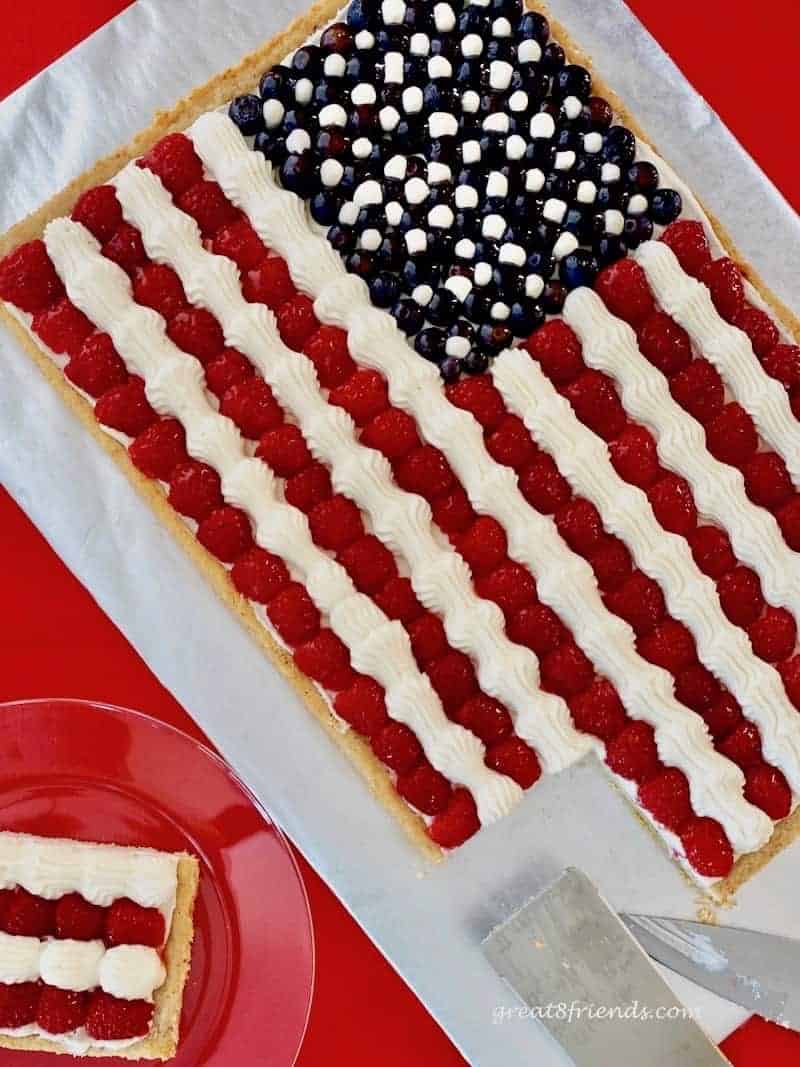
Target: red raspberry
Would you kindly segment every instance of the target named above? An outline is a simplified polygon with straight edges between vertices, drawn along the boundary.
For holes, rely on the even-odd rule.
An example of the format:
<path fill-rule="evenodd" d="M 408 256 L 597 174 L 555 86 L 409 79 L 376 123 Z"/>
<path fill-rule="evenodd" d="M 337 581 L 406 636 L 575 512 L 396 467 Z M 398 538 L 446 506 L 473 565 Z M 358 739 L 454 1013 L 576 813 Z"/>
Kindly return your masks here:
<path fill-rule="evenodd" d="M 341 691 L 347 689 L 355 681 L 355 675 L 351 668 L 349 651 L 337 635 L 328 629 L 321 629 L 315 636 L 295 649 L 293 659 L 300 670 L 326 689 L 333 691 Z"/>
<path fill-rule="evenodd" d="M 778 329 L 766 312 L 751 305 L 745 303 L 733 318 L 733 324 L 747 335 L 758 358 L 763 360 L 772 349 L 779 343 L 780 337 Z"/>
<path fill-rule="evenodd" d="M 410 580 L 406 577 L 396 576 L 388 581 L 380 591 L 375 594 L 374 599 L 376 603 L 390 619 L 408 623 L 422 615 L 423 609 L 414 592 Z"/>
<path fill-rule="evenodd" d="M 310 527 L 313 539 L 320 547 L 339 552 L 364 534 L 364 529 L 358 508 L 353 502 L 338 494 L 314 507 L 309 516 Z"/>
<path fill-rule="evenodd" d="M 314 364 L 320 384 L 324 389 L 332 389 L 344 383 L 357 370 L 356 365 L 350 356 L 347 341 L 347 334 L 339 328 L 331 325 L 322 325 L 308 338 L 303 347 L 304 352 Z"/>
<path fill-rule="evenodd" d="M 181 311 L 187 310 L 187 302 L 182 283 L 176 272 L 166 265 L 151 262 L 138 270 L 134 279 L 133 296 L 138 303 L 156 310 L 165 319 L 169 320 Z"/>
<path fill-rule="evenodd" d="M 447 780 L 426 761 L 423 760 L 407 774 L 398 776 L 396 787 L 399 794 L 412 806 L 425 815 L 437 815 L 445 810 L 452 794 L 452 790 Z"/>
<path fill-rule="evenodd" d="M 33 316 L 32 329 L 53 352 L 73 356 L 79 353 L 84 343 L 94 331 L 94 327 L 87 318 L 68 298 L 64 297 Z"/>
<path fill-rule="evenodd" d="M 634 721 L 625 726 L 618 734 L 607 743 L 606 762 L 613 772 L 627 779 L 640 783 L 658 774 L 662 767 L 659 762 L 653 727 L 642 721 Z"/>
<path fill-rule="evenodd" d="M 12 984 L 0 984 L 0 1028 L 15 1029 L 34 1023 L 36 1019 L 37 1008 L 41 990 L 40 984 L 32 982 Z"/>
<path fill-rule="evenodd" d="M 624 708 L 616 691 L 610 681 L 601 677 L 595 677 L 590 685 L 569 700 L 574 725 L 580 731 L 592 734 L 607 743 L 622 730 L 628 720 Z"/>
<path fill-rule="evenodd" d="M 307 514 L 320 503 L 331 498 L 332 494 L 332 487 L 328 470 L 321 463 L 313 462 L 298 474 L 287 480 L 284 486 L 284 495 L 287 502 Z"/>
<path fill-rule="evenodd" d="M 503 416 L 507 414 L 502 397 L 487 375 L 466 377 L 447 387 L 446 392 L 449 400 L 457 407 L 470 412 L 485 430 L 491 431 L 499 424 Z"/>
<path fill-rule="evenodd" d="M 189 138 L 180 133 L 171 133 L 160 140 L 136 164 L 148 168 L 158 176 L 163 184 L 174 196 L 178 196 L 196 183 L 202 181 L 203 165 Z"/>
<path fill-rule="evenodd" d="M 507 541 L 504 529 L 497 520 L 489 516 L 479 516 L 475 521 L 456 541 L 458 550 L 475 574 L 484 573 L 500 565 L 506 557 L 507 549 Z"/>
<path fill-rule="evenodd" d="M 389 401 L 386 382 L 376 371 L 365 369 L 357 371 L 344 383 L 331 391 L 329 395 L 330 403 L 343 408 L 349 413 L 358 426 L 364 426 L 377 415 L 387 409 Z"/>
<path fill-rule="evenodd" d="M 687 860 L 691 867 L 701 875 L 708 877 L 724 877 L 731 872 L 734 861 L 733 851 L 721 825 L 712 818 L 695 816 L 684 826 L 680 836 Z"/>
<path fill-rule="evenodd" d="M 792 615 L 785 609 L 768 605 L 759 619 L 749 625 L 747 631 L 755 654 L 767 662 L 774 663 L 787 658 L 793 651 L 797 638 L 797 628 Z"/>
<path fill-rule="evenodd" d="M 537 600 L 522 607 L 508 619 L 507 626 L 508 636 L 515 642 L 531 649 L 540 658 L 555 649 L 569 637 L 568 632 L 559 618 L 552 609 Z"/>
<path fill-rule="evenodd" d="M 763 360 L 762 365 L 767 374 L 781 382 L 788 389 L 800 385 L 800 345 L 776 344 Z"/>
<path fill-rule="evenodd" d="M 753 766 L 762 760 L 761 740 L 758 728 L 754 723 L 743 719 L 719 745 L 719 751 L 742 768 Z"/>
<path fill-rule="evenodd" d="M 513 725 L 509 711 L 501 704 L 481 691 L 469 699 L 456 710 L 454 717 L 457 722 L 476 736 L 486 745 L 490 745 L 512 734 Z"/>
<path fill-rule="evenodd" d="M 697 526 L 697 512 L 690 487 L 686 479 L 671 472 L 667 472 L 654 484 L 649 487 L 647 494 L 656 518 L 663 528 L 684 537 L 689 537 Z"/>
<path fill-rule="evenodd" d="M 486 448 L 490 455 L 498 462 L 519 472 L 534 458 L 536 447 L 527 428 L 518 416 L 506 414 L 501 420 L 495 429 L 486 439 Z"/>
<path fill-rule="evenodd" d="M 454 482 L 453 473 L 443 453 L 438 448 L 425 444 L 414 450 L 395 466 L 395 476 L 398 484 L 407 491 L 417 493 L 428 500 L 432 500 L 452 487 Z"/>
<path fill-rule="evenodd" d="M 432 685 L 439 697 L 446 712 L 453 713 L 476 693 L 477 685 L 474 669 L 470 660 L 465 654 L 454 650 L 450 650 L 428 666 L 427 673 Z"/>
<path fill-rule="evenodd" d="M 42 938 L 52 935 L 55 931 L 55 902 L 31 894 L 19 886 L 6 897 L 2 916 L 3 928 L 6 933 L 13 935 Z"/>
<path fill-rule="evenodd" d="M 199 522 L 205 518 L 214 510 L 222 506 L 223 502 L 219 475 L 210 466 L 195 460 L 188 460 L 172 470 L 170 478 L 169 502 L 178 512 Z"/>
<path fill-rule="evenodd" d="M 730 733 L 743 719 L 741 709 L 738 703 L 730 693 L 724 692 L 711 706 L 703 709 L 702 715 L 715 742 L 719 741 Z"/>
<path fill-rule="evenodd" d="M 655 311 L 644 322 L 639 330 L 638 341 L 640 349 L 649 362 L 669 378 L 686 368 L 692 360 L 691 342 L 686 331 L 663 312 Z"/>
<path fill-rule="evenodd" d="M 125 365 L 117 352 L 109 335 L 104 333 L 94 333 L 88 336 L 77 353 L 73 355 L 65 368 L 65 375 L 79 388 L 94 398 L 117 386 L 125 384 L 128 380 L 128 375 Z"/>
<path fill-rule="evenodd" d="M 374 737 L 388 725 L 389 721 L 385 705 L 384 692 L 378 683 L 369 676 L 357 675 L 348 689 L 338 692 L 334 700 L 334 707 L 338 715 L 363 736 Z"/>
<path fill-rule="evenodd" d="M 108 390 L 98 399 L 94 409 L 96 418 L 103 424 L 130 436 L 135 437 L 156 420 L 158 416 L 147 401 L 144 390 L 144 384 L 141 378 L 132 375 L 126 383 Z"/>
<path fill-rule="evenodd" d="M 423 757 L 421 745 L 409 727 L 399 722 L 389 722 L 380 732 L 371 738 L 371 746 L 378 758 L 398 774 L 409 774 Z"/>
<path fill-rule="evenodd" d="M 717 583 L 717 587 L 722 607 L 728 619 L 736 625 L 746 627 L 760 615 L 765 606 L 758 576 L 753 570 L 742 565 L 737 565 L 734 569 L 723 575 Z"/>
<path fill-rule="evenodd" d="M 674 399 L 703 425 L 707 425 L 722 411 L 724 402 L 724 387 L 717 369 L 705 359 L 698 358 L 693 360 L 688 367 L 673 377 L 670 383 L 670 389 Z"/>
<path fill-rule="evenodd" d="M 241 382 L 231 386 L 222 397 L 220 408 L 221 413 L 231 418 L 241 432 L 243 436 L 251 440 L 263 439 L 263 435 L 283 425 L 283 411 L 275 399 L 270 388 L 262 378 L 252 376 Z"/>
<path fill-rule="evenodd" d="M 566 387 L 564 391 L 580 420 L 607 442 L 621 435 L 626 426 L 626 416 L 613 383 L 609 377 L 601 372 L 590 369 L 585 371 Z"/>
<path fill-rule="evenodd" d="M 101 244 L 109 240 L 123 220 L 122 210 L 114 187 L 109 185 L 101 185 L 89 189 L 80 196 L 71 213 L 72 219 L 86 227 Z"/>
<path fill-rule="evenodd" d="M 752 418 L 738 403 L 734 402 L 725 405 L 720 413 L 706 425 L 706 438 L 709 451 L 722 462 L 741 467 L 751 459 L 758 447 L 758 436 Z"/>
<path fill-rule="evenodd" d="M 637 424 L 628 424 L 620 436 L 609 444 L 609 452 L 612 463 L 620 477 L 631 484 L 646 489 L 654 483 L 660 471 L 656 442 L 652 434 L 644 427 Z"/>
<path fill-rule="evenodd" d="M 166 481 L 170 479 L 173 470 L 180 464 L 187 463 L 189 458 L 186 451 L 184 430 L 179 421 L 173 418 L 165 418 L 155 422 L 135 438 L 129 446 L 129 454 L 133 462 L 147 477 Z"/>
<path fill-rule="evenodd" d="M 345 568 L 359 591 L 371 595 L 381 589 L 391 580 L 397 576 L 397 567 L 392 553 L 371 533 L 352 543 L 339 554 L 338 560 Z"/>
<path fill-rule="evenodd" d="M 215 234 L 211 247 L 213 252 L 233 260 L 243 273 L 256 268 L 267 255 L 267 249 L 247 219 L 241 218 L 218 230 Z"/>
<path fill-rule="evenodd" d="M 777 668 L 783 680 L 785 689 L 789 698 L 795 706 L 800 709 L 800 654 L 787 660 L 783 663 L 777 665 Z"/>
<path fill-rule="evenodd" d="M 699 275 L 705 266 L 711 262 L 711 254 L 707 238 L 702 223 L 692 220 L 678 220 L 667 227 L 661 235 L 661 240 L 670 247 L 678 259 L 684 271 L 695 277 Z"/>
<path fill-rule="evenodd" d="M 541 662 L 542 687 L 567 699 L 575 696 L 589 686 L 593 680 L 594 672 L 592 664 L 582 651 L 570 637 L 545 656 Z"/>
<path fill-rule="evenodd" d="M 131 278 L 135 277 L 137 270 L 145 266 L 147 259 L 140 232 L 134 227 L 123 221 L 116 229 L 114 233 L 101 249 L 103 255 L 121 267 Z"/>
<path fill-rule="evenodd" d="M 639 636 L 647 634 L 664 618 L 666 611 L 662 591 L 656 582 L 639 570 L 635 570 L 623 584 L 605 595 L 605 601 L 608 608 L 628 622 Z"/>
<path fill-rule="evenodd" d="M 266 605 L 291 582 L 289 571 L 282 559 L 255 545 L 236 560 L 231 572 L 232 581 L 239 592 L 248 599 Z"/>
<path fill-rule="evenodd" d="M 631 575 L 633 566 L 629 551 L 622 541 L 615 536 L 606 534 L 602 537 L 599 545 L 592 553 L 589 559 L 599 586 L 602 592 L 607 593 L 620 587 Z"/>
<path fill-rule="evenodd" d="M 263 303 L 275 312 L 298 292 L 291 280 L 286 262 L 281 257 L 273 256 L 264 259 L 257 267 L 247 272 L 243 279 L 242 288 L 244 298 L 250 302 Z"/>
<path fill-rule="evenodd" d="M 292 647 L 310 639 L 320 630 L 320 615 L 305 589 L 298 583 L 292 582 L 271 600 L 267 608 L 269 618 L 283 640 Z"/>
<path fill-rule="evenodd" d="M 221 400 L 229 388 L 244 381 L 253 376 L 254 370 L 248 359 L 235 349 L 226 347 L 205 365 L 205 374 L 207 387 Z"/>
<path fill-rule="evenodd" d="M 571 548 L 582 556 L 587 557 L 598 547 L 604 531 L 600 514 L 591 502 L 581 497 L 575 497 L 556 512 L 555 521 L 560 534 Z"/>
<path fill-rule="evenodd" d="M 761 763 L 746 770 L 744 795 L 747 800 L 762 810 L 772 819 L 776 821 L 784 818 L 790 813 L 792 802 L 792 795 L 790 787 L 781 771 L 765 763 Z"/>
<path fill-rule="evenodd" d="M 679 672 L 675 677 L 675 683 L 674 687 L 676 699 L 702 715 L 718 701 L 722 695 L 722 690 L 720 684 L 709 670 L 700 663 L 696 663 Z"/>
<path fill-rule="evenodd" d="M 55 908 L 55 936 L 60 939 L 68 939 L 82 941 L 102 939 L 105 926 L 106 909 L 88 902 L 79 893 L 70 893 L 58 899 Z"/>
<path fill-rule="evenodd" d="M 441 495 L 431 502 L 433 520 L 440 529 L 451 537 L 462 531 L 474 520 L 476 516 L 462 487 L 458 486 L 447 493 Z"/>
<path fill-rule="evenodd" d="M 497 742 L 488 749 L 485 762 L 492 769 L 511 778 L 523 789 L 530 788 L 541 775 L 541 767 L 534 751 L 520 738 L 513 736 Z"/>
<path fill-rule="evenodd" d="M 675 833 L 679 833 L 692 816 L 689 786 L 685 775 L 677 768 L 666 768 L 654 777 L 642 783 L 638 789 L 638 798 L 640 803 L 659 823 Z"/>
<path fill-rule="evenodd" d="M 302 351 L 304 345 L 320 325 L 314 313 L 313 301 L 303 294 L 298 293 L 281 305 L 277 313 L 277 321 L 280 334 L 285 344 L 291 349 L 298 351 Z"/>
<path fill-rule="evenodd" d="M 774 452 L 756 452 L 743 468 L 746 490 L 749 498 L 756 504 L 771 509 L 779 507 L 792 495 L 793 487 L 785 462 Z"/>
<path fill-rule="evenodd" d="M 174 343 L 184 351 L 197 357 L 201 363 L 205 364 L 221 353 L 225 344 L 222 330 L 218 322 L 210 312 L 200 307 L 187 307 L 175 315 L 167 324 L 167 334 Z"/>
<path fill-rule="evenodd" d="M 143 1000 L 124 1000 L 118 999 L 100 990 L 96 990 L 91 996 L 85 1025 L 88 1035 L 96 1040 L 117 1040 L 143 1036 L 148 1033 L 154 1009 L 153 1004 Z"/>
<path fill-rule="evenodd" d="M 285 423 L 263 433 L 255 453 L 268 464 L 278 476 L 288 478 L 304 470 L 312 461 L 312 456 L 307 446 L 301 430 L 295 425 Z"/>
<path fill-rule="evenodd" d="M 530 572 L 521 564 L 509 559 L 489 573 L 478 577 L 475 582 L 476 590 L 481 597 L 495 602 L 507 617 L 511 617 L 525 605 L 530 603 L 536 597 L 536 584 Z"/>
<path fill-rule="evenodd" d="M 392 462 L 401 459 L 414 449 L 421 446 L 414 419 L 406 413 L 394 407 L 390 407 L 380 412 L 365 425 L 360 437 L 361 443 L 379 451 Z"/>
<path fill-rule="evenodd" d="M 49 986 L 45 986 L 41 991 L 37 1007 L 36 1022 L 41 1029 L 50 1034 L 59 1034 L 68 1033 L 81 1027 L 85 1021 L 88 1009 L 88 994 L 81 992 L 74 992 Z"/>
<path fill-rule="evenodd" d="M 43 241 L 35 240 L 22 245 L 0 260 L 0 298 L 29 313 L 41 311 L 63 295 L 64 288 L 49 258 Z"/>
<path fill-rule="evenodd" d="M 696 658 L 695 642 L 687 626 L 672 618 L 666 618 L 647 635 L 637 639 L 637 650 L 649 662 L 664 668 L 674 675 L 693 664 Z"/>
<path fill-rule="evenodd" d="M 240 217 L 236 208 L 228 201 L 218 183 L 208 180 L 200 180 L 191 186 L 178 196 L 176 202 L 178 207 L 196 220 L 204 237 L 212 237 L 221 229 L 238 221 Z"/>
<path fill-rule="evenodd" d="M 240 509 L 226 505 L 213 511 L 200 522 L 197 532 L 197 538 L 204 547 L 224 563 L 232 563 L 244 552 L 252 546 L 252 534 L 248 518 Z"/>
<path fill-rule="evenodd" d="M 426 669 L 433 661 L 445 655 L 450 650 L 443 624 L 441 619 L 426 610 L 423 614 L 409 623 L 407 627 L 412 651 L 418 664 L 422 669 Z"/>
<path fill-rule="evenodd" d="M 729 258 L 720 258 L 706 265 L 699 274 L 700 280 L 709 288 L 714 305 L 721 316 L 731 323 L 744 305 L 744 286 L 741 272 L 738 266 Z"/>
<path fill-rule="evenodd" d="M 519 477 L 519 487 L 528 502 L 542 514 L 553 514 L 571 499 L 572 493 L 569 484 L 559 471 L 553 458 L 548 453 L 538 452 L 532 461 L 522 472 Z"/>
<path fill-rule="evenodd" d="M 444 849 L 456 848 L 476 833 L 480 826 L 474 799 L 465 788 L 455 788 L 446 809 L 435 817 L 428 830 L 430 837 Z"/>
<path fill-rule="evenodd" d="M 613 315 L 623 319 L 634 326 L 640 325 L 655 310 L 653 299 L 646 276 L 642 268 L 630 258 L 624 258 L 604 268 L 597 277 L 595 288 Z"/>
<path fill-rule="evenodd" d="M 789 501 L 778 509 L 776 516 L 784 538 L 789 547 L 800 552 L 800 495 L 795 494 Z"/>
<path fill-rule="evenodd" d="M 557 386 L 566 385 L 585 369 L 580 342 L 574 332 L 561 319 L 553 319 L 545 324 L 527 339 L 525 346 L 533 358 L 539 363 L 544 374 Z"/>
<path fill-rule="evenodd" d="M 166 937 L 165 921 L 161 912 L 155 907 L 143 907 L 128 898 L 120 898 L 112 903 L 107 915 L 105 942 L 109 946 L 137 944 L 157 948 L 162 946 Z"/>
<path fill-rule="evenodd" d="M 725 531 L 711 525 L 704 525 L 696 528 L 688 538 L 694 559 L 699 568 L 707 575 L 716 580 L 729 571 L 736 565 L 736 560 L 728 537 Z"/>

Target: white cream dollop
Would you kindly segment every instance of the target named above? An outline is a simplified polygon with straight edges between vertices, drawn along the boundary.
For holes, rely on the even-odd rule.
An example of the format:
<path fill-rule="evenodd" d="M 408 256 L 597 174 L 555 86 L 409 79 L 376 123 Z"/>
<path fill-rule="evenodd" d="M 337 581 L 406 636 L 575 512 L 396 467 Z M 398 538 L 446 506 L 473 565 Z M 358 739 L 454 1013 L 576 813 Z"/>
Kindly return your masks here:
<path fill-rule="evenodd" d="M 158 953 L 150 947 L 139 945 L 120 945 L 109 949 L 101 960 L 98 973 L 99 983 L 104 990 L 111 995 L 124 1000 L 151 999 L 154 990 L 162 985 L 166 977 L 166 970 Z"/>

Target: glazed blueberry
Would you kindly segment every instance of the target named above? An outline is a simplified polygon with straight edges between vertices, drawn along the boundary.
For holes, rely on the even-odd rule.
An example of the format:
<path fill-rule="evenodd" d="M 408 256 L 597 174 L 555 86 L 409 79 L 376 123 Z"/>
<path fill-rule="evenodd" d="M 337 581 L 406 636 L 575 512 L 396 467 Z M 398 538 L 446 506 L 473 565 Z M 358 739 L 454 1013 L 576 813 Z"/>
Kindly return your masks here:
<path fill-rule="evenodd" d="M 445 357 L 446 332 L 434 326 L 425 328 L 417 334 L 414 344 L 417 352 L 428 361 L 439 364 Z"/>
<path fill-rule="evenodd" d="M 422 329 L 425 319 L 424 311 L 415 301 L 405 298 L 398 301 L 392 309 L 392 314 L 401 330 L 409 336 L 415 335 Z"/>
<path fill-rule="evenodd" d="M 292 98 L 292 82 L 289 70 L 281 65 L 275 65 L 262 75 L 259 85 L 259 93 L 263 100 L 278 99 L 285 103 L 289 102 Z"/>
<path fill-rule="evenodd" d="M 335 222 L 328 231 L 327 237 L 333 248 L 342 255 L 349 253 L 355 247 L 356 237 L 354 230 L 350 227 L 343 226 Z"/>
<path fill-rule="evenodd" d="M 565 54 L 563 49 L 556 41 L 552 41 L 544 48 L 541 60 L 542 68 L 550 74 L 555 74 L 565 63 Z"/>
<path fill-rule="evenodd" d="M 472 375 L 482 374 L 488 369 L 489 361 L 489 357 L 485 352 L 474 349 L 461 361 L 461 369 L 466 373 Z M 489 330 L 495 332 L 496 328 L 483 326 L 480 331 Z M 506 330 L 502 331 L 511 339 L 510 331 Z M 496 350 L 501 351 L 502 347 Z"/>
<path fill-rule="evenodd" d="M 400 282 L 395 276 L 387 271 L 381 271 L 370 281 L 370 296 L 373 303 L 379 308 L 388 308 L 394 305 L 400 296 Z"/>
<path fill-rule="evenodd" d="M 591 96 L 584 107 L 584 115 L 590 129 L 598 132 L 606 129 L 611 126 L 613 119 L 613 111 L 610 104 L 604 98 Z"/>
<path fill-rule="evenodd" d="M 319 192 L 313 196 L 310 202 L 310 212 L 315 221 L 324 226 L 329 226 L 337 221 L 341 203 L 340 199 L 329 192 Z"/>
<path fill-rule="evenodd" d="M 494 323 L 485 323 L 478 329 L 477 341 L 482 353 L 475 353 L 476 355 L 484 353 L 488 355 L 495 355 L 511 345 L 514 336 L 508 326 L 496 322 Z M 465 360 L 464 369 L 469 373 L 481 373 L 476 369 L 471 369 Z"/>
<path fill-rule="evenodd" d="M 245 136 L 255 135 L 263 128 L 262 99 L 258 96 L 250 94 L 237 97 L 230 102 L 228 115 Z"/>
<path fill-rule="evenodd" d="M 600 180 L 602 167 L 602 163 L 596 155 L 579 156 L 570 172 L 577 180 L 590 180 L 596 183 Z"/>
<path fill-rule="evenodd" d="M 553 273 L 555 269 L 555 262 L 548 252 L 541 250 L 534 250 L 527 256 L 526 269 L 527 273 L 536 274 L 547 280 Z"/>
<path fill-rule="evenodd" d="M 634 160 L 636 149 L 636 140 L 632 132 L 623 126 L 611 126 L 607 131 L 602 151 L 602 156 L 605 162 L 613 163 L 623 168 L 630 166 Z"/>
<path fill-rule="evenodd" d="M 374 274 L 375 268 L 375 261 L 373 256 L 369 252 L 361 251 L 355 251 L 348 256 L 345 262 L 346 267 L 349 272 L 367 280 Z"/>
<path fill-rule="evenodd" d="M 347 13 L 347 23 L 350 28 L 356 32 L 366 29 L 370 26 L 370 19 L 369 15 L 371 3 L 371 0 L 351 0 Z"/>
<path fill-rule="evenodd" d="M 315 145 L 317 154 L 322 158 L 329 158 L 342 159 L 349 153 L 351 144 L 348 138 L 337 128 L 320 130 Z"/>
<path fill-rule="evenodd" d="M 546 97 L 550 89 L 551 79 L 547 72 L 538 64 L 528 63 L 523 66 L 521 70 L 523 82 L 522 88 L 534 102 L 542 102 Z"/>
<path fill-rule="evenodd" d="M 648 193 L 658 188 L 659 172 L 653 164 L 646 161 L 638 161 L 629 168 L 625 175 L 626 183 L 633 193 Z"/>
<path fill-rule="evenodd" d="M 354 36 L 352 28 L 342 21 L 329 25 L 320 38 L 320 45 L 324 53 L 333 53 L 345 55 L 349 54 L 354 49 Z"/>
<path fill-rule="evenodd" d="M 385 233 L 378 251 L 378 258 L 382 267 L 386 270 L 396 272 L 403 262 L 405 254 L 405 243 L 399 232 Z"/>
<path fill-rule="evenodd" d="M 591 240 L 593 232 L 593 221 L 591 212 L 584 207 L 575 205 L 569 208 L 562 224 L 565 230 L 574 234 L 582 244 Z"/>
<path fill-rule="evenodd" d="M 489 321 L 490 308 L 494 300 L 495 290 L 491 286 L 488 292 L 486 287 L 474 287 L 465 298 L 462 306 L 465 314 L 474 322 Z"/>
<path fill-rule="evenodd" d="M 297 49 L 292 58 L 292 68 L 298 76 L 313 79 L 320 73 L 322 62 L 322 53 L 320 47 L 313 45 L 305 45 Z"/>
<path fill-rule="evenodd" d="M 541 298 L 541 302 L 544 309 L 547 314 L 559 314 L 563 309 L 567 293 L 566 287 L 559 281 L 551 280 L 546 285 Z"/>
<path fill-rule="evenodd" d="M 461 361 L 456 357 L 447 357 L 441 363 L 439 367 L 440 374 L 443 381 L 448 384 L 457 381 L 460 376 L 461 370 Z"/>
<path fill-rule="evenodd" d="M 609 209 L 614 209 L 625 210 L 629 197 L 629 195 L 620 182 L 602 186 L 597 192 L 595 202 L 595 206 L 598 211 L 603 211 Z"/>
<path fill-rule="evenodd" d="M 522 15 L 523 9 L 523 4 L 522 0 L 491 0 L 490 4 L 490 8 L 493 18 L 504 17 L 513 23 L 517 21 Z"/>
<path fill-rule="evenodd" d="M 459 37 L 463 37 L 470 33 L 474 33 L 483 37 L 488 34 L 491 22 L 490 17 L 485 11 L 485 9 L 477 5 L 469 5 L 462 12 L 459 17 L 458 24 L 458 33 Z"/>
<path fill-rule="evenodd" d="M 604 235 L 598 240 L 594 246 L 594 251 L 598 262 L 601 268 L 622 258 L 626 255 L 626 247 L 621 238 L 615 235 Z"/>
<path fill-rule="evenodd" d="M 427 316 L 430 322 L 437 326 L 448 327 L 454 323 L 458 315 L 459 309 L 459 300 L 449 289 L 443 287 L 437 289 L 427 307 Z"/>
<path fill-rule="evenodd" d="M 333 103 L 341 103 L 345 101 L 346 97 L 345 89 L 341 84 L 341 79 L 321 79 L 315 85 L 312 98 L 312 108 L 319 109 Z"/>
<path fill-rule="evenodd" d="M 527 299 L 523 299 L 514 302 L 511 306 L 511 310 L 507 323 L 510 328 L 517 337 L 527 337 L 544 322 L 545 313 L 541 305 Z"/>
<path fill-rule="evenodd" d="M 584 249 L 579 249 L 564 258 L 561 264 L 560 271 L 561 281 L 569 290 L 584 286 L 592 287 L 599 271 L 599 265 L 594 253 Z"/>
<path fill-rule="evenodd" d="M 290 154 L 280 168 L 279 172 L 281 183 L 285 188 L 304 197 L 309 197 L 314 190 L 316 183 L 314 160 L 311 152 L 307 151 L 299 155 Z"/>
<path fill-rule="evenodd" d="M 667 225 L 672 222 L 680 215 L 682 208 L 682 199 L 679 193 L 675 190 L 667 188 L 656 189 L 651 198 L 651 215 L 654 221 L 661 225 Z"/>
<path fill-rule="evenodd" d="M 560 69 L 555 73 L 552 90 L 554 97 L 559 100 L 569 96 L 575 96 L 583 100 L 588 99 L 591 91 L 591 76 L 585 68 L 573 64 L 569 64 Z"/>
<path fill-rule="evenodd" d="M 625 220 L 624 229 L 624 239 L 626 246 L 630 249 L 635 249 L 642 243 L 652 238 L 654 230 L 653 222 L 645 215 L 636 217 L 630 217 Z"/>
<path fill-rule="evenodd" d="M 536 12 L 527 12 L 521 19 L 517 29 L 517 33 L 520 39 L 533 39 L 537 41 L 543 46 L 548 42 L 550 33 L 549 24 L 548 20 L 542 15 Z"/>
<path fill-rule="evenodd" d="M 275 164 L 280 165 L 286 157 L 285 138 L 276 136 L 276 131 L 266 131 L 262 130 L 256 134 L 254 142 L 254 148 Z"/>

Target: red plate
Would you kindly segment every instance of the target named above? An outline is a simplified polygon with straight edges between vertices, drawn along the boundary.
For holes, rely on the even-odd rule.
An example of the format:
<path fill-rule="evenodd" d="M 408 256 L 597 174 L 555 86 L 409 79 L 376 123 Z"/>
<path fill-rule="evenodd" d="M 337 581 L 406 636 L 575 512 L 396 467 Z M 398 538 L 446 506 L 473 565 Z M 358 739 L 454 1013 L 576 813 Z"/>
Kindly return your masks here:
<path fill-rule="evenodd" d="M 303 883 L 286 841 L 240 780 L 216 755 L 180 731 L 134 711 L 81 701 L 41 700 L 0 705 L 0 829 L 191 852 L 201 860 L 200 889 L 195 914 L 196 933 L 182 1016 L 181 1041 L 173 1067 L 293 1065 L 303 1038 L 309 1014 L 314 978 L 314 945 L 310 913 Z M 5 1052 L 1 1062 L 22 1067 L 54 1067 L 51 1055 Z M 90 1063 L 118 1067 L 121 1059 L 93 1058 Z"/>

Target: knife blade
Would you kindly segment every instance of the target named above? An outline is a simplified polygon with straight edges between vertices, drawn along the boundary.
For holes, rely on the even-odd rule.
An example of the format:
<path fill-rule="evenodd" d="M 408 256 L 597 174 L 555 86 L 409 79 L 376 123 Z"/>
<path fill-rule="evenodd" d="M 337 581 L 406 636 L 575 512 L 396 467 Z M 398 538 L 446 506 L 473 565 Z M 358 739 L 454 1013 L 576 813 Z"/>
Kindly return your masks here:
<path fill-rule="evenodd" d="M 652 958 L 707 989 L 751 1011 L 786 1027 L 800 1029 L 800 942 L 786 937 L 727 926 L 719 926 L 693 921 L 621 913 L 620 918 Z"/>

